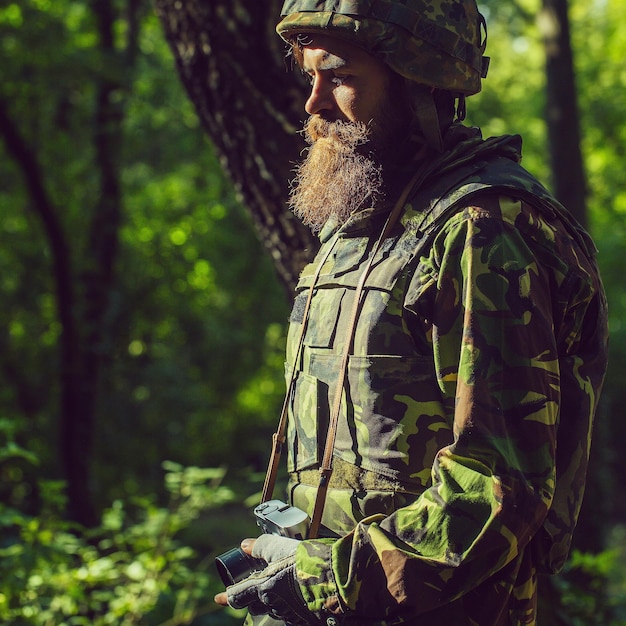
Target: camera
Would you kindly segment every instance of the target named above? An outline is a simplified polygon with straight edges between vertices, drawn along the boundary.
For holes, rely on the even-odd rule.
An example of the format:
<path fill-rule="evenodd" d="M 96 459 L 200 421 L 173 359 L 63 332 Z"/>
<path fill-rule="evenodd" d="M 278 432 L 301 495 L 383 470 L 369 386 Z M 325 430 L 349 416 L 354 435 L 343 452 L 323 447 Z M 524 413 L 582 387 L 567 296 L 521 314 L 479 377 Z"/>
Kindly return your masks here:
<path fill-rule="evenodd" d="M 254 514 L 257 524 L 265 534 L 272 534 L 302 540 L 306 537 L 310 521 L 308 515 L 302 510 L 284 503 L 279 500 L 271 500 L 260 504 L 254 510 Z M 242 580 L 255 571 L 260 571 L 268 565 L 264 560 L 252 557 L 245 552 L 238 546 L 216 557 L 215 562 L 217 570 L 225 586 L 230 586 Z"/>

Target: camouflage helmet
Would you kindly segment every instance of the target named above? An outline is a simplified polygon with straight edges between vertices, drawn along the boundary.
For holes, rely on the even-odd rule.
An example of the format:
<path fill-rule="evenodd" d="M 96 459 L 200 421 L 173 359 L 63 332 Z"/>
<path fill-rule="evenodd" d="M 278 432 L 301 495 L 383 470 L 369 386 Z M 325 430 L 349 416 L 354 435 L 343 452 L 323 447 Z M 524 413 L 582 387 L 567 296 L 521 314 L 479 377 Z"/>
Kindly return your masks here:
<path fill-rule="evenodd" d="M 479 93 L 488 65 L 488 58 L 483 56 L 487 39 L 482 40 L 482 29 L 486 30 L 485 22 L 477 7 L 475 0 L 286 0 L 281 11 L 282 19 L 276 29 L 279 35 L 288 42 L 299 34 L 322 33 L 341 38 L 368 51 L 381 59 L 397 73 L 414 82 L 464 95 Z"/>

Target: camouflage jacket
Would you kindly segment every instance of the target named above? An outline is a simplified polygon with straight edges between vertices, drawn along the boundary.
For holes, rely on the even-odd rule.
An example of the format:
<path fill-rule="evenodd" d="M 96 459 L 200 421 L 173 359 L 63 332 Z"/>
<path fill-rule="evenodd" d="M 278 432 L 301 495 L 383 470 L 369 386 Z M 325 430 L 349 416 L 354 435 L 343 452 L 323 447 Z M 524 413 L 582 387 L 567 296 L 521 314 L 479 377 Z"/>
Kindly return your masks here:
<path fill-rule="evenodd" d="M 329 537 L 302 542 L 296 554 L 297 581 L 308 610 L 324 623 L 385 625 L 392 624 L 516 625 L 536 623 L 536 573 L 557 571 L 565 561 L 583 494 L 592 423 L 606 366 L 607 334 L 606 303 L 590 240 L 540 184 L 518 165 L 521 139 L 511 136 L 486 141 L 464 128 L 459 139 L 448 139 L 448 150 L 431 168 L 426 181 L 410 195 L 399 223 L 379 251 L 367 279 L 349 363 L 334 457 L 334 470 L 322 521 Z M 325 228 L 319 257 L 332 248 L 315 286 L 300 359 L 294 363 L 305 297 L 316 265 L 315 260 L 301 275 L 291 316 L 286 371 L 297 368 L 289 413 L 288 458 L 291 503 L 311 511 L 352 300 L 364 264 L 381 229 L 388 210 L 362 210 L 340 228 Z"/>

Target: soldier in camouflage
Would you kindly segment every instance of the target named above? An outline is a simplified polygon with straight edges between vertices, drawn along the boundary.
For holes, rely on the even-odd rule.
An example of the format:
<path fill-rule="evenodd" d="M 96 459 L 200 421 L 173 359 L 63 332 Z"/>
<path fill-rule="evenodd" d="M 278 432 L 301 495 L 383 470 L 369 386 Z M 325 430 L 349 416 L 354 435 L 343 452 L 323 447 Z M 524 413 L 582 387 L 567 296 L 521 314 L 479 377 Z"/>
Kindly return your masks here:
<path fill-rule="evenodd" d="M 268 562 L 267 568 L 228 588 L 215 601 L 251 611 L 246 624 L 314 624 L 442 626 L 516 626 L 536 624 L 538 574 L 558 572 L 566 560 L 583 495 L 592 426 L 606 366 L 608 313 L 591 240 L 554 198 L 520 166 L 521 140 L 516 135 L 483 140 L 479 131 L 462 125 L 465 97 L 477 92 L 487 69 L 482 38 L 484 23 L 473 0 L 286 0 L 277 29 L 312 82 L 307 130 L 313 158 L 317 145 L 337 156 L 320 181 L 315 178 L 325 159 L 304 164 L 292 191 L 293 209 L 320 234 L 321 248 L 315 261 L 301 273 L 290 322 L 287 353 L 288 417 L 287 441 L 290 503 L 312 513 L 316 498 L 335 393 L 339 387 L 341 403 L 320 537 L 300 541 L 267 535 L 243 543 L 245 551 Z M 348 151 L 344 135 L 362 127 Z"/>

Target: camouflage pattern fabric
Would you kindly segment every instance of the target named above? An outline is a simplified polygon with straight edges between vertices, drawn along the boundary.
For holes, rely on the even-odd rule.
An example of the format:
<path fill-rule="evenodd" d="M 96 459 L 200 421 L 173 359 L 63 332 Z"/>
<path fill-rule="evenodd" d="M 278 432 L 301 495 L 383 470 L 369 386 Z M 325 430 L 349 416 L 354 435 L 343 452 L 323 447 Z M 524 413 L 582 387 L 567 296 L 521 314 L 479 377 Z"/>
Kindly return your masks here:
<path fill-rule="evenodd" d="M 593 418 L 606 366 L 607 323 L 606 302 L 594 259 L 594 246 L 546 191 L 518 165 L 519 137 L 483 141 L 475 132 L 456 127 L 447 136 L 447 151 L 431 167 L 430 177 L 407 203 L 401 222 L 377 255 L 366 285 L 350 362 L 336 446 L 333 475 L 323 519 L 328 537 L 302 542 L 296 554 L 297 582 L 315 623 L 367 625 L 501 626 L 536 624 L 537 573 L 558 571 L 566 558 L 583 493 Z M 361 210 L 339 229 L 330 226 L 321 232 L 323 254 L 327 246 L 333 246 L 314 293 L 300 361 L 294 364 L 304 298 L 315 263 L 302 272 L 291 317 L 286 370 L 296 367 L 296 385 L 290 405 L 288 440 L 291 502 L 311 512 L 346 326 L 356 284 L 388 209 Z M 247 623 L 272 624 L 266 617 Z"/>
<path fill-rule="evenodd" d="M 406 0 L 402 2 L 395 0 L 286 0 L 281 11 L 283 18 L 276 30 L 285 40 L 302 33 L 322 33 L 345 39 L 379 57 L 396 72 L 414 82 L 467 95 L 480 92 L 482 78 L 486 75 L 488 59 L 484 58 L 485 42 L 481 42 L 481 27 L 486 28 L 474 0 Z"/>

